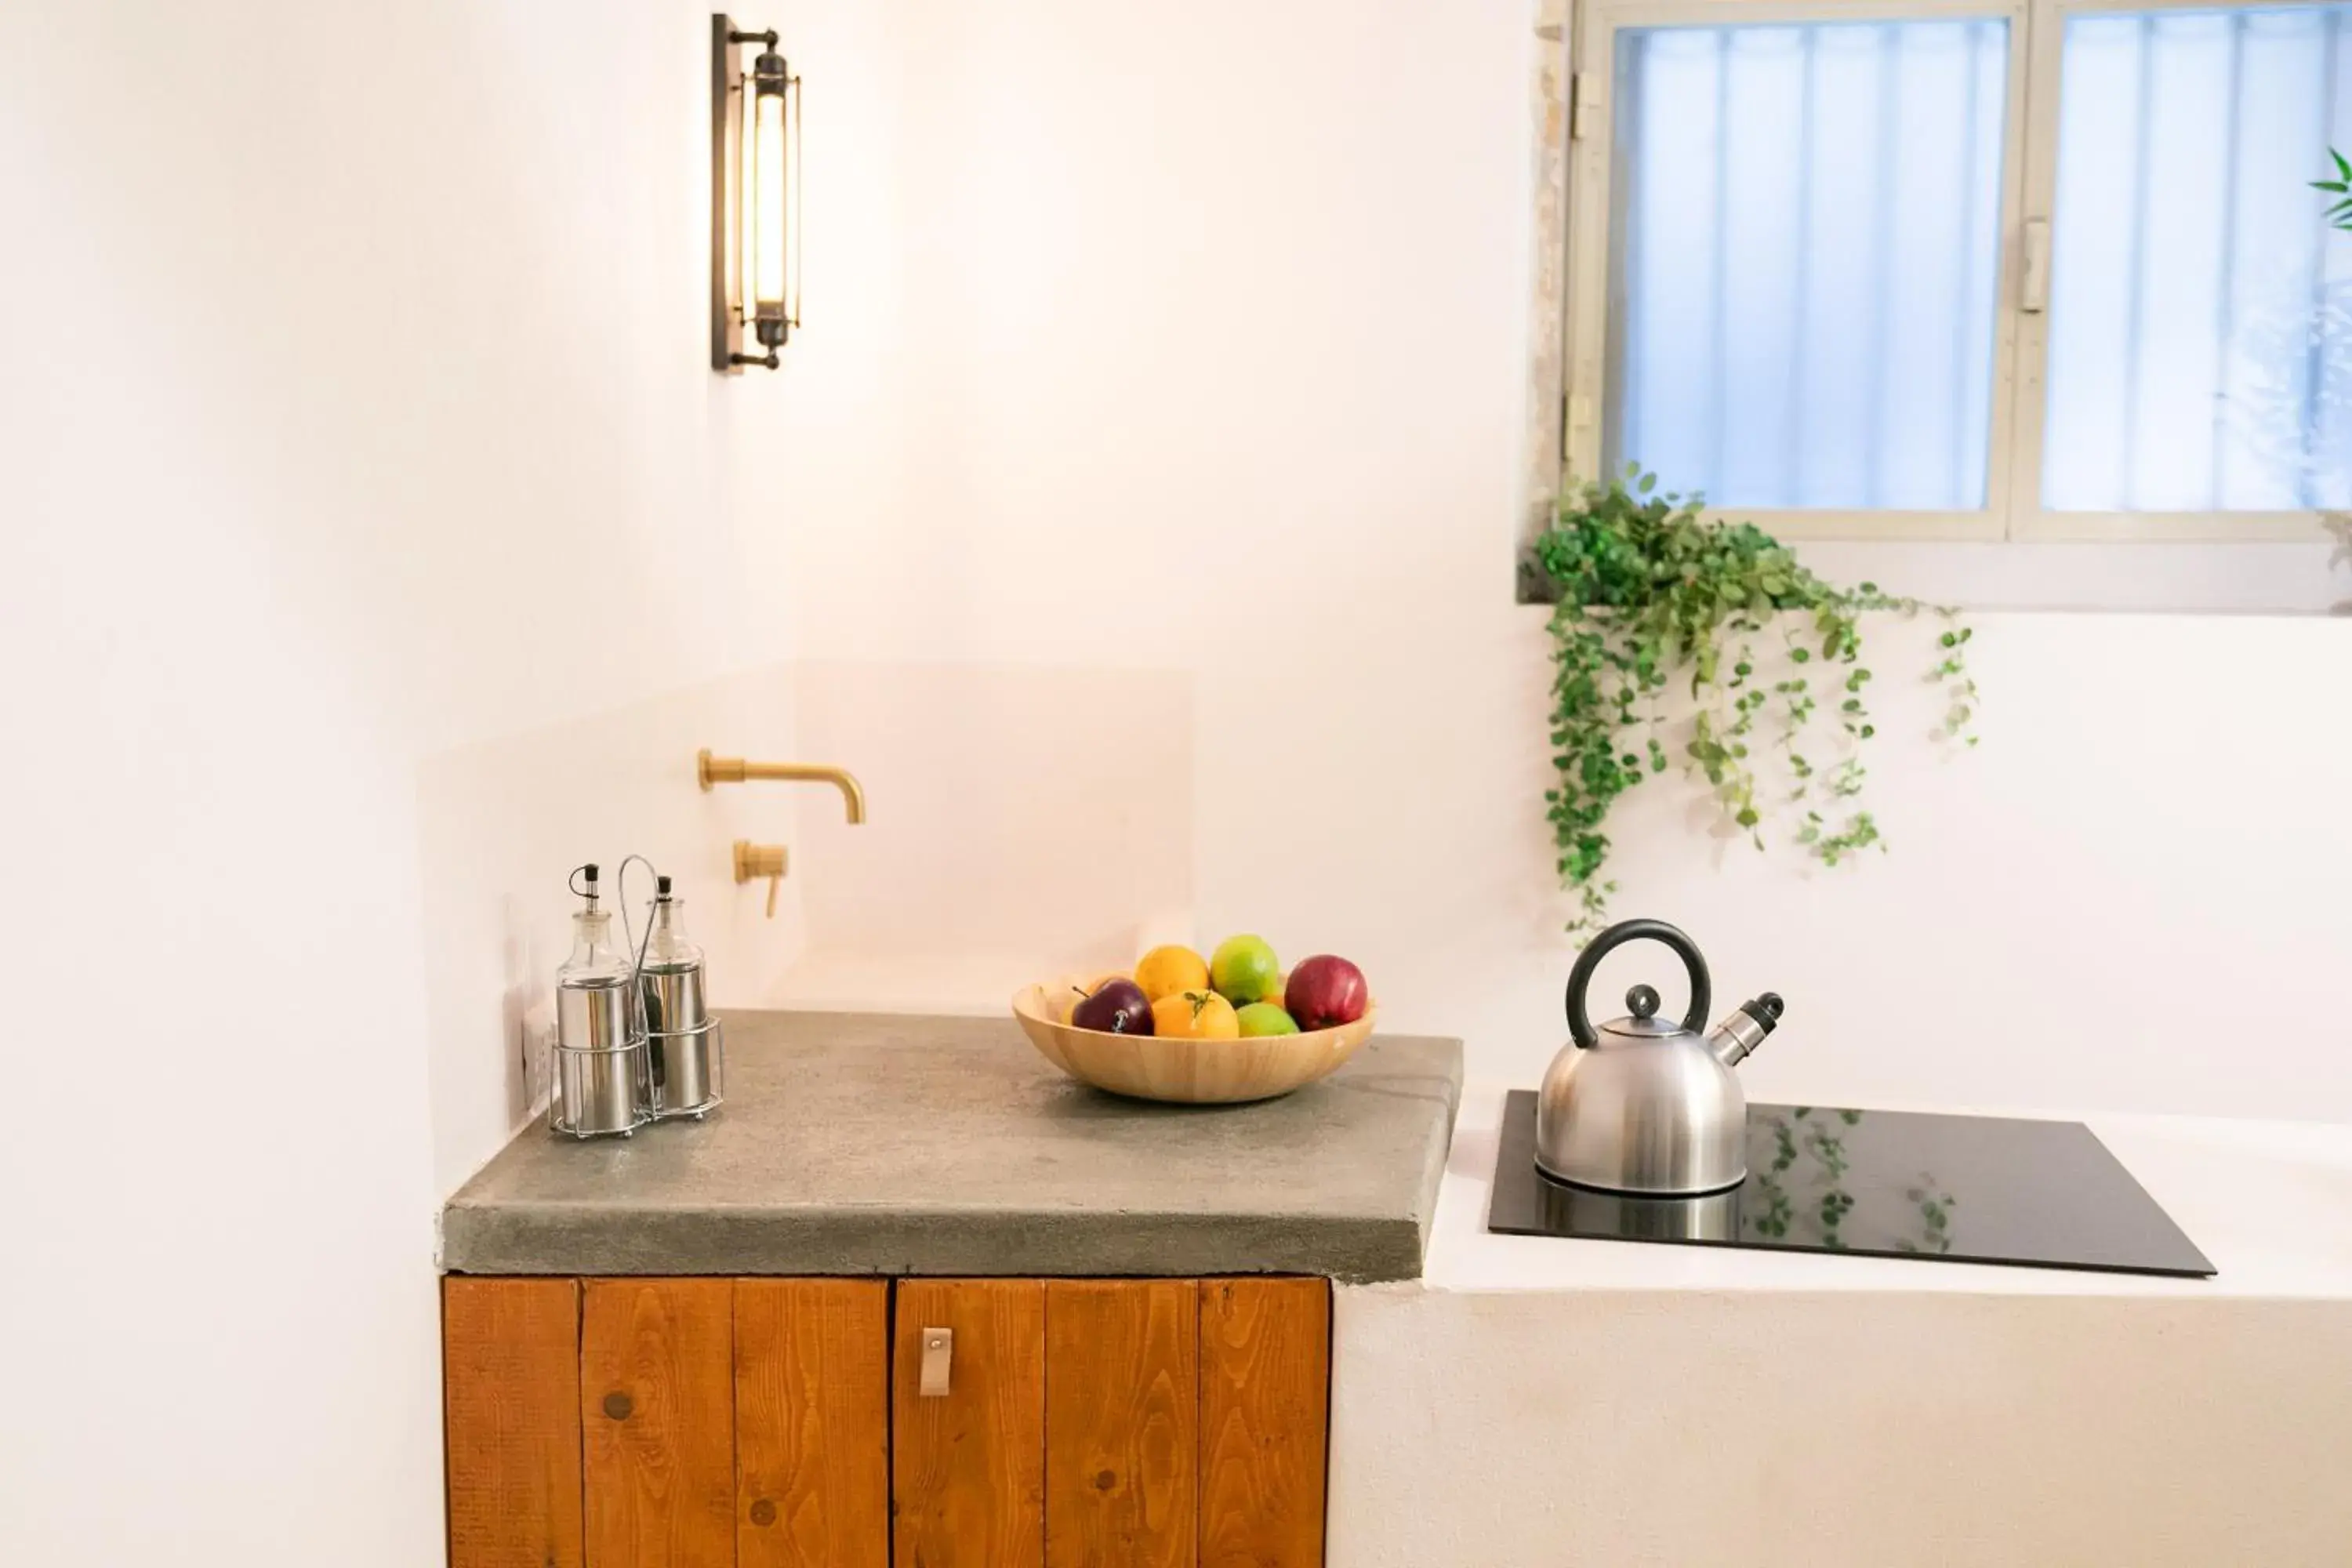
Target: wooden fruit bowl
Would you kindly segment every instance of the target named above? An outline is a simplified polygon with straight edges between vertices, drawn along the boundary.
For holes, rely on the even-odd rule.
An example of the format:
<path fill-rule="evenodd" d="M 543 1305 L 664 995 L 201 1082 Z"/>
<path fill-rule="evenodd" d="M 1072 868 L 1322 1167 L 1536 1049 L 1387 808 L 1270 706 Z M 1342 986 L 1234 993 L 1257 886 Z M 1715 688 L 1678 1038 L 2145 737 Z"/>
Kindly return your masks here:
<path fill-rule="evenodd" d="M 1247 1102 L 1280 1096 L 1322 1079 L 1346 1062 L 1374 1031 L 1376 1008 L 1352 1024 L 1312 1032 L 1227 1040 L 1195 1040 L 1107 1033 L 1071 1026 L 1060 997 L 1076 998 L 1073 980 L 1027 986 L 1013 998 L 1012 1010 L 1034 1046 L 1053 1064 L 1079 1081 L 1127 1097 L 1172 1103 L 1215 1104 Z"/>

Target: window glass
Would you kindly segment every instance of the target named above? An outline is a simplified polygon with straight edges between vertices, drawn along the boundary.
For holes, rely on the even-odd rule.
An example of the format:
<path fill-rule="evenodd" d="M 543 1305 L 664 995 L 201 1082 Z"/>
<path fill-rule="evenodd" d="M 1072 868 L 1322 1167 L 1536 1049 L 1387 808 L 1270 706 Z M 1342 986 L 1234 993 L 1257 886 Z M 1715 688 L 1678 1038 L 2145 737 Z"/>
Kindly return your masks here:
<path fill-rule="evenodd" d="M 2352 143 L 2352 5 L 2252 10 L 2086 15 L 2069 20 L 2063 47 L 2043 497 L 2052 510 L 2278 510 L 2352 504 L 2352 238 L 2325 226 L 2325 199 L 2308 183 L 2333 174 L 2326 149 Z"/>
<path fill-rule="evenodd" d="M 1722 506 L 1977 510 L 1985 505 L 1996 328 L 2008 29 L 2000 19 L 1631 29 L 1618 35 L 1609 382 L 1604 448 L 1617 465 L 1633 459 Z"/>

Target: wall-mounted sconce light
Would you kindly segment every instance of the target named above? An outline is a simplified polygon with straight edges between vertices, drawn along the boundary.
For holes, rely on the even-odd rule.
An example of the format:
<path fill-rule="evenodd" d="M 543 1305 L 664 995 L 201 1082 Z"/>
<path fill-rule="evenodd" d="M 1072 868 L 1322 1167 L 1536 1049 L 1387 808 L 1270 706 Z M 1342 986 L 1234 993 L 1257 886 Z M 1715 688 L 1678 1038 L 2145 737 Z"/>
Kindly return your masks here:
<path fill-rule="evenodd" d="M 711 361 L 715 371 L 736 374 L 747 363 L 778 368 L 778 351 L 799 322 L 800 82 L 779 52 L 777 32 L 743 32 L 724 14 L 712 16 L 712 164 Z M 753 44 L 761 49 L 745 69 L 743 54 Z M 747 333 L 761 352 L 745 353 Z"/>

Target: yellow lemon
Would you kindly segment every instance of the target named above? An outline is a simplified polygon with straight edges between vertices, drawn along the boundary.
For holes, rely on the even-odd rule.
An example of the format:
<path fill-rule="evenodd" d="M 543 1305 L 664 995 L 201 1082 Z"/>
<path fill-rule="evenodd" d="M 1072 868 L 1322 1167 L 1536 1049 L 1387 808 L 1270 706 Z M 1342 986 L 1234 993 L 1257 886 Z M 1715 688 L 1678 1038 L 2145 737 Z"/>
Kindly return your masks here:
<path fill-rule="evenodd" d="M 1153 1002 L 1188 991 L 1209 990 L 1209 972 L 1207 963 L 1194 951 L 1178 945 L 1165 945 L 1148 952 L 1136 967 L 1134 981 Z"/>
<path fill-rule="evenodd" d="M 1200 1039 L 1238 1039 L 1241 1027 L 1231 1002 L 1211 991 L 1198 989 L 1165 996 L 1153 1004 L 1154 1032 L 1160 1037 Z"/>

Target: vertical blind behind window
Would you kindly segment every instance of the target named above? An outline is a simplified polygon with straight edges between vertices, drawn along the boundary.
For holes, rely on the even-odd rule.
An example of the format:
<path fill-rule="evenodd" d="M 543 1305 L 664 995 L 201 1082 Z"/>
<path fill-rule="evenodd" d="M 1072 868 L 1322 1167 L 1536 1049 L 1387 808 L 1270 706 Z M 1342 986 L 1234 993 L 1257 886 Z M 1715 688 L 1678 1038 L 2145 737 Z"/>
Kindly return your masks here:
<path fill-rule="evenodd" d="M 2079 16 L 2069 21 L 2063 41 L 2043 501 L 2053 510 L 2269 510 L 2352 506 L 2352 237 L 2329 231 L 2312 180 L 2332 173 L 2326 148 L 2352 148 L 2352 5 Z"/>
<path fill-rule="evenodd" d="M 1720 506 L 1974 510 L 1985 505 L 1998 283 L 2008 28 L 2000 19 L 1643 28 L 1618 35 L 1611 282 L 1612 333 L 1603 445 L 1613 467 L 1637 460 L 1673 489 L 1701 491 Z"/>

